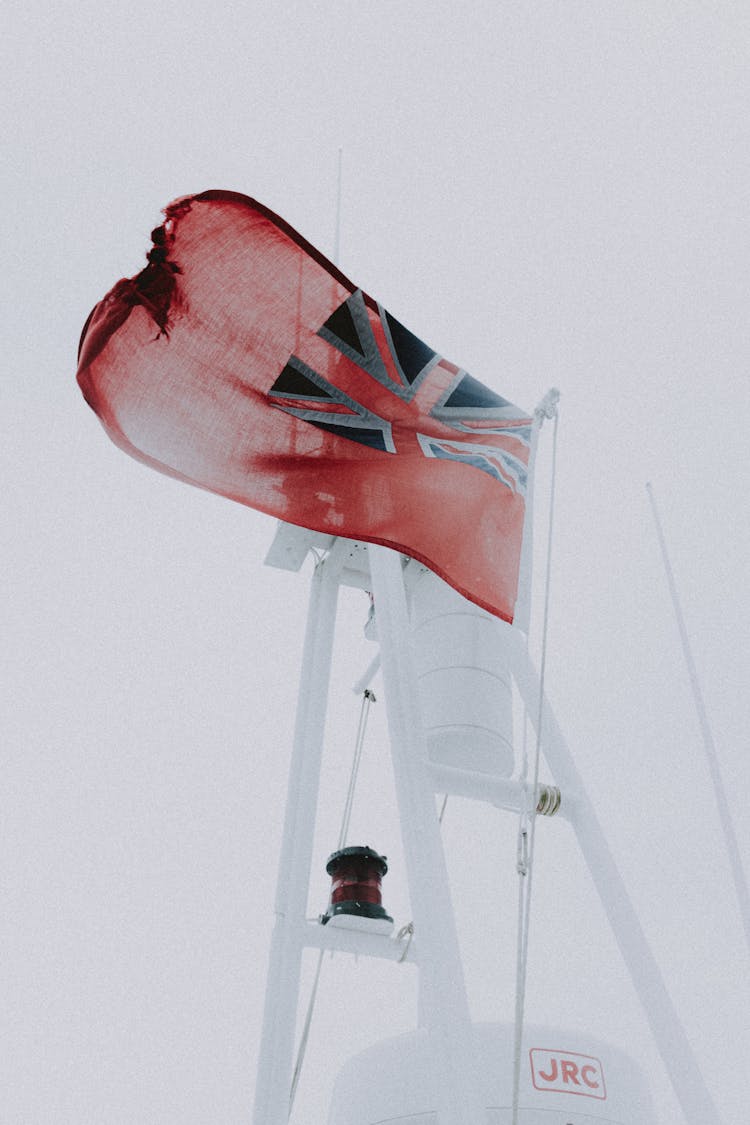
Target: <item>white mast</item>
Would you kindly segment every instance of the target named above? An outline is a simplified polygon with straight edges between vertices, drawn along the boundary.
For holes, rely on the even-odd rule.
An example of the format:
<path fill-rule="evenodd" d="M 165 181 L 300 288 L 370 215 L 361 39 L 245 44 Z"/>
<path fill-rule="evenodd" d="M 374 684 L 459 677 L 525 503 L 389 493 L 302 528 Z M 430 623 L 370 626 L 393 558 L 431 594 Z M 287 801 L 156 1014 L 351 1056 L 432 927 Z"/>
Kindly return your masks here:
<path fill-rule="evenodd" d="M 342 583 L 375 592 L 392 757 L 416 936 L 406 955 L 419 969 L 420 1011 L 436 1065 L 433 1105 L 439 1125 L 477 1125 L 485 1116 L 473 1059 L 474 1044 L 435 805 L 435 791 L 460 793 L 520 811 L 525 792 L 519 783 L 427 761 L 421 721 L 416 709 L 417 692 L 401 557 L 386 549 L 320 535 L 282 524 L 267 559 L 270 564 L 298 570 L 310 547 L 329 551 L 314 569 L 283 841 L 253 1125 L 287 1125 L 302 952 L 305 947 L 334 949 L 398 961 L 404 952 L 402 945 L 385 935 L 337 929 L 305 920 L 338 585 Z M 539 709 L 539 682 L 521 635 L 508 627 L 509 654 L 515 682 L 531 716 L 542 715 L 545 755 L 634 985 L 643 1004 L 652 1031 L 688 1125 L 720 1125 L 720 1121 L 594 809 L 547 699 Z M 496 1063 L 511 1067 L 511 1058 Z"/>

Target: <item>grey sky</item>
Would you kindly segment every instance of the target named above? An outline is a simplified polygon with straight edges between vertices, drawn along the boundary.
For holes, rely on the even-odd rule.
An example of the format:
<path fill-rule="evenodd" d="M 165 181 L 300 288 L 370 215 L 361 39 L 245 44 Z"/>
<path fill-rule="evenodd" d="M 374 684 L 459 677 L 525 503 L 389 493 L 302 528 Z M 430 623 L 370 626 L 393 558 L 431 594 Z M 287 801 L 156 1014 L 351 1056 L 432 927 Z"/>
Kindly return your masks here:
<path fill-rule="evenodd" d="M 118 278 L 139 270 L 161 207 L 176 196 L 217 186 L 245 192 L 268 204 L 328 254 L 333 249 L 337 148 L 344 147 L 341 267 L 422 338 L 520 405 L 532 407 L 552 384 L 562 392 L 548 690 L 590 787 L 726 1125 L 742 1120 L 749 1027 L 748 967 L 644 486 L 656 489 L 744 856 L 748 857 L 748 454 L 748 361 L 750 17 L 746 4 L 693 2 L 379 3 L 47 4 L 10 2 L 3 43 L 3 237 L 5 661 L 3 719 L 0 1118 L 9 1125 L 244 1123 L 250 1112 L 308 577 L 263 568 L 273 521 L 145 470 L 110 445 L 74 384 L 76 341 L 90 308 Z M 551 824 L 540 845 L 531 954 L 529 1019 L 586 1028 L 629 1049 L 648 1070 L 662 1125 L 680 1120 L 634 996 L 564 825 Z M 455 801 L 445 820 L 476 1017 L 511 1018 L 515 916 L 514 824 Z M 412 978 L 338 957 L 326 970 L 297 1120 L 323 1125 L 336 1060 L 414 1020 Z M 353 593 L 344 599 L 318 845 L 320 876 L 313 912 L 325 903 L 324 859 L 334 846 L 359 707 L 349 688 L 372 654 L 361 633 L 367 605 Z M 400 924 L 410 916 L 391 795 L 384 717 L 376 708 L 354 823 L 392 859 L 383 895 Z M 548 434 L 539 457 L 537 520 L 541 529 L 549 483 Z"/>

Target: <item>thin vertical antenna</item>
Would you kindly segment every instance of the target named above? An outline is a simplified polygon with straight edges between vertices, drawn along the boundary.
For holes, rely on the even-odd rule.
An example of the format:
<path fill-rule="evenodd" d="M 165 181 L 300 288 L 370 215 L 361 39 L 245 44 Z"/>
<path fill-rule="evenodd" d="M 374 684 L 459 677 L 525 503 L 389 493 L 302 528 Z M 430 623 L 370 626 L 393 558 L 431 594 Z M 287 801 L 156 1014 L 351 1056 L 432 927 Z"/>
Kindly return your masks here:
<path fill-rule="evenodd" d="M 665 540 L 651 484 L 647 482 L 646 487 L 651 505 L 674 610 L 681 638 L 683 651 L 690 679 L 694 702 L 702 734 L 706 756 L 715 794 L 715 798 L 722 827 L 747 944 L 750 952 L 750 897 L 743 869 L 731 815 L 718 763 L 717 754 L 687 633 Z"/>
<path fill-rule="evenodd" d="M 334 250 L 333 260 L 335 265 L 340 266 L 341 215 L 342 185 L 342 166 L 343 148 L 339 146 L 338 153 L 337 186 L 335 227 Z"/>

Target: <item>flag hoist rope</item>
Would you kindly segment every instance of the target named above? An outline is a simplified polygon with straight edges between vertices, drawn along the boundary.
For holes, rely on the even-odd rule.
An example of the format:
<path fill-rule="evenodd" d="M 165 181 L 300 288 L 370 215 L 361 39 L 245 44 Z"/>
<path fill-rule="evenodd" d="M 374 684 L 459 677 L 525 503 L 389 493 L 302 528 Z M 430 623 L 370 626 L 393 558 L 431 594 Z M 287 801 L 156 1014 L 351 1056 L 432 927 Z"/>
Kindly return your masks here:
<path fill-rule="evenodd" d="M 548 525 L 538 708 L 532 787 L 528 788 L 528 756 L 526 748 L 526 722 L 524 721 L 524 743 L 521 779 L 524 793 L 519 822 L 517 857 L 517 868 L 519 880 L 513 1070 L 512 1125 L 518 1125 L 519 1115 L 520 1071 L 527 971 L 529 929 L 540 766 L 545 675 L 546 666 L 556 472 L 559 391 L 550 390 L 534 413 L 541 427 L 545 418 L 553 420 L 552 457 Z"/>
<path fill-rule="evenodd" d="M 374 694 L 368 687 L 363 693 L 352 764 L 337 846 L 337 851 L 345 846 L 348 833 L 352 809 L 371 704 L 377 701 Z M 291 1116 L 296 1093 L 304 1061 L 320 978 L 323 959 L 325 950 L 321 949 L 318 956 L 316 968 L 292 1077 L 289 1104 L 289 1115 Z"/>

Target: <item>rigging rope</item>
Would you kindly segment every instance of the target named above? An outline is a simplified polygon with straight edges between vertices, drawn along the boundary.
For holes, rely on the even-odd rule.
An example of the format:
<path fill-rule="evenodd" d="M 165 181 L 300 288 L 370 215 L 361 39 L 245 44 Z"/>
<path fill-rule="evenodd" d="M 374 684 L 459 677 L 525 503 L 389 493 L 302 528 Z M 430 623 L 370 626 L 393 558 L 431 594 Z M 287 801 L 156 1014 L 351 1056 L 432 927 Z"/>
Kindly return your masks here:
<path fill-rule="evenodd" d="M 371 704 L 377 701 L 375 695 L 368 687 L 363 693 L 349 782 L 343 810 L 337 850 L 343 849 L 348 834 L 354 798 Z M 313 982 L 291 1082 L 289 1105 L 289 1118 L 291 1116 L 297 1089 L 302 1070 L 318 991 L 323 959 L 325 950 L 321 949 L 319 953 Z M 408 950 L 408 943 L 404 956 Z"/>
<path fill-rule="evenodd" d="M 345 802 L 337 848 L 339 850 L 344 847 L 348 833 L 353 803 L 361 760 L 365 734 L 371 702 L 376 702 L 376 698 L 373 692 L 368 688 L 363 691 L 362 707 L 361 707 L 350 778 Z"/>
<path fill-rule="evenodd" d="M 442 824 L 443 819 L 445 813 L 449 795 L 446 793 L 444 797 L 438 818 L 438 823 Z"/>
<path fill-rule="evenodd" d="M 704 750 L 713 788 L 720 823 L 728 856 L 741 920 L 743 925 L 747 947 L 750 952 L 750 892 L 744 872 L 736 834 L 721 772 L 717 749 L 706 709 L 700 682 L 687 630 L 665 537 L 652 486 L 647 482 L 646 488 L 650 502 L 666 576 L 691 687 L 692 694 L 703 742 Z"/>
<path fill-rule="evenodd" d="M 520 1082 L 521 1050 L 524 1019 L 531 898 L 533 878 L 535 835 L 539 787 L 539 772 L 541 753 L 550 594 L 550 585 L 556 475 L 559 391 L 550 391 L 535 412 L 541 426 L 545 417 L 553 420 L 552 460 L 547 539 L 546 565 L 539 692 L 533 772 L 533 785 L 530 791 L 527 783 L 528 761 L 526 746 L 526 731 L 524 722 L 524 752 L 521 778 L 524 789 L 519 824 L 517 856 L 517 866 L 519 881 L 513 1071 L 512 1125 L 518 1125 Z"/>
<path fill-rule="evenodd" d="M 324 950 L 320 949 L 319 953 L 316 970 L 301 1037 L 291 1083 L 289 1103 L 289 1117 L 291 1117 L 293 1106 L 305 1056 L 321 972 Z"/>

